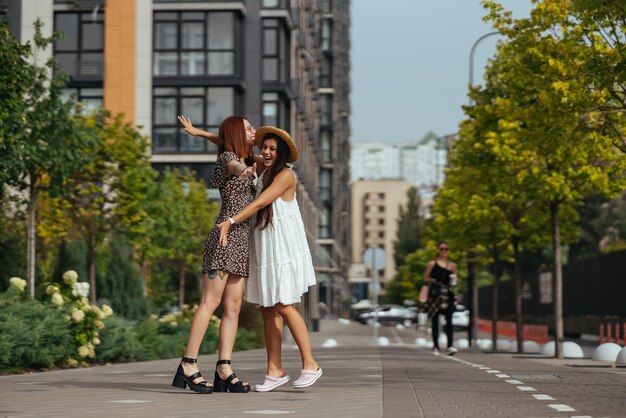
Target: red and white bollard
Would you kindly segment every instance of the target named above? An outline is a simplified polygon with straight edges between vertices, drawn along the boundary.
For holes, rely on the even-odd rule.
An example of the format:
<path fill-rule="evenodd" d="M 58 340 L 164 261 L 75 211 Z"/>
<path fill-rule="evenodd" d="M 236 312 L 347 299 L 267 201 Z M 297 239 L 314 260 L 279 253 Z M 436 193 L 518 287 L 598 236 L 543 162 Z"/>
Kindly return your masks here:
<path fill-rule="evenodd" d="M 620 326 L 619 322 L 616 322 L 615 325 L 615 341 L 619 346 L 620 342 Z"/>
<path fill-rule="evenodd" d="M 600 345 L 604 343 L 604 324 L 605 323 L 601 322 L 599 328 L 599 343 Z"/>
<path fill-rule="evenodd" d="M 612 328 L 609 322 L 606 327 L 607 333 L 607 342 L 613 342 L 612 333 Z"/>

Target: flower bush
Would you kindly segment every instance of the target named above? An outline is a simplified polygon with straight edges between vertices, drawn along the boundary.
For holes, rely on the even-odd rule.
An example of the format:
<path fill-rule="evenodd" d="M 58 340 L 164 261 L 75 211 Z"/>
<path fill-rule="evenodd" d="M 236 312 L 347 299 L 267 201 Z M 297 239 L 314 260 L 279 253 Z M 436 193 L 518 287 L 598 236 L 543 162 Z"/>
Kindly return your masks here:
<path fill-rule="evenodd" d="M 65 313 L 65 319 L 74 338 L 75 351 L 73 356 L 67 359 L 67 365 L 71 366 L 86 365 L 88 361 L 96 356 L 95 349 L 101 342 L 99 336 L 100 330 L 104 328 L 103 320 L 113 314 L 112 309 L 107 305 L 100 307 L 90 304 L 87 297 L 89 293 L 89 283 L 78 281 L 78 275 L 75 271 L 71 270 L 64 273 L 62 277 L 62 283 L 50 283 L 46 288 L 46 293 L 52 306 Z"/>

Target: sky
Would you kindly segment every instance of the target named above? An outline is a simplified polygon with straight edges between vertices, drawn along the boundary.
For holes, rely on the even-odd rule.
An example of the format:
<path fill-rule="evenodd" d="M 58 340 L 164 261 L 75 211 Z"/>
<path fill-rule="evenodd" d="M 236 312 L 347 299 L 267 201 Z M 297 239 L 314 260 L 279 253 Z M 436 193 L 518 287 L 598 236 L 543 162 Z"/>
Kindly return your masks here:
<path fill-rule="evenodd" d="M 467 88 L 469 81 L 469 56 L 473 43 L 483 35 L 493 31 L 492 27 L 482 19 L 486 12 L 478 0 L 351 0 L 351 113 L 352 142 L 413 142 L 419 140 L 429 131 L 441 136 L 455 133 L 463 116 L 461 106 L 468 103 Z M 489 36 L 477 46 L 474 59 L 474 84 L 481 84 L 484 67 L 495 51 L 498 36 Z M 499 0 L 505 9 L 513 11 L 513 17 L 527 17 L 532 7 L 530 0 Z"/>

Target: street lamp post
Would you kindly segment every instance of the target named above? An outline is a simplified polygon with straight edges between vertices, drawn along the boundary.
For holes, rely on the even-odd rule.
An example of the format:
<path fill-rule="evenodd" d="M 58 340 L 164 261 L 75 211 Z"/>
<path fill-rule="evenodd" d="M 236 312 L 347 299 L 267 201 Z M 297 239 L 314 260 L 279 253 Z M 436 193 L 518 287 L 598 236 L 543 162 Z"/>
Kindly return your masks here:
<path fill-rule="evenodd" d="M 473 85 L 474 67 L 474 57 L 475 51 L 480 42 L 489 37 L 500 34 L 501 33 L 497 31 L 493 31 L 482 36 L 475 41 L 472 47 L 470 52 L 469 63 L 469 85 L 470 89 Z M 469 103 L 471 106 L 472 102 L 471 96 L 469 96 Z"/>

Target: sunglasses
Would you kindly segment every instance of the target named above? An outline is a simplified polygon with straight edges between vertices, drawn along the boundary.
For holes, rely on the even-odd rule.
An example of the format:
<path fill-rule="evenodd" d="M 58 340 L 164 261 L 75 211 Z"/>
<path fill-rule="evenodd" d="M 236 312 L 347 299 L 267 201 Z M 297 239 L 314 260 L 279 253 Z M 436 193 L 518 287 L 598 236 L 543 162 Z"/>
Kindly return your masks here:
<path fill-rule="evenodd" d="M 437 250 L 442 251 L 449 251 L 449 248 L 445 247 L 441 247 L 443 248 L 440 248 Z"/>

